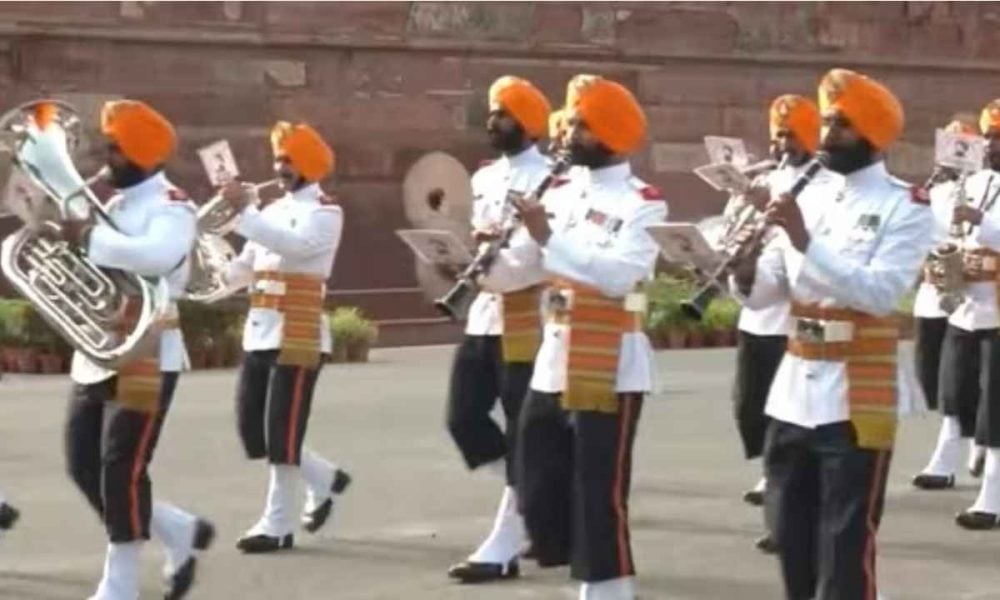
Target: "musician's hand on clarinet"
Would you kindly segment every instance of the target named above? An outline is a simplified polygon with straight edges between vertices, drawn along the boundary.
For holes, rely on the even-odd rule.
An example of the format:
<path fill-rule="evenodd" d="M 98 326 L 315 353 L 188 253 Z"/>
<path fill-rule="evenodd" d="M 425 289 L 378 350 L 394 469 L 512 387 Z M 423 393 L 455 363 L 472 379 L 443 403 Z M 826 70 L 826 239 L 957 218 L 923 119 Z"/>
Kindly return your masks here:
<path fill-rule="evenodd" d="M 749 295 L 754 283 L 758 260 L 763 248 L 763 244 L 751 244 L 751 242 L 758 234 L 754 225 L 748 223 L 733 235 L 733 246 L 737 248 L 748 249 L 736 258 L 732 266 L 731 272 L 741 293 Z"/>
<path fill-rule="evenodd" d="M 967 204 L 962 203 L 955 206 L 953 213 L 953 223 L 957 224 L 970 223 L 974 225 L 978 225 L 982 222 L 983 212 L 976 208 Z"/>
<path fill-rule="evenodd" d="M 780 226 L 785 230 L 793 246 L 801 252 L 805 252 L 810 241 L 810 237 L 805 225 L 801 209 L 793 197 L 787 194 L 782 194 L 768 205 L 766 212 L 766 220 L 768 224 Z"/>
<path fill-rule="evenodd" d="M 544 246 L 547 242 L 552 232 L 548 220 L 548 216 L 544 206 L 538 199 L 533 196 L 527 196 L 514 200 L 514 204 L 517 209 L 522 222 L 531 236 L 539 245 Z"/>

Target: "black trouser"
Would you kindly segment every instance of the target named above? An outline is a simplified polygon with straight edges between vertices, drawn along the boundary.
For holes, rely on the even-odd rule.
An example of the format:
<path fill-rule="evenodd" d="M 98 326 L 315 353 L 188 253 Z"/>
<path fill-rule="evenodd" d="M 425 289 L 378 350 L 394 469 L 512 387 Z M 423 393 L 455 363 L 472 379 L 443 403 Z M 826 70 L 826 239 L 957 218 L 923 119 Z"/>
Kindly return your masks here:
<path fill-rule="evenodd" d="M 917 317 L 915 321 L 915 369 L 927 402 L 928 409 L 938 410 L 939 377 L 943 343 L 947 326 L 947 318 L 923 318 Z"/>
<path fill-rule="evenodd" d="M 278 350 L 245 352 L 239 379 L 236 401 L 237 423 L 239 434 L 247 456 L 251 459 L 267 458 L 271 464 L 299 465 L 301 450 L 311 410 L 314 389 L 323 361 L 315 368 L 277 364 Z"/>
<path fill-rule="evenodd" d="M 745 457 L 751 459 L 762 456 L 765 436 L 769 419 L 764 411 L 770 387 L 787 347 L 787 336 L 761 336 L 745 332 L 741 330 L 738 334 L 736 372 L 733 394 L 735 418 L 743 445 Z"/>
<path fill-rule="evenodd" d="M 892 452 L 858 449 L 853 425 L 849 421 L 809 429 L 773 419 L 768 431 L 766 462 L 767 481 L 766 506 L 778 547 L 787 600 L 875 600 L 877 596 L 876 571 L 876 536 L 883 510 L 886 484 Z"/>
<path fill-rule="evenodd" d="M 628 511 L 632 464 L 632 451 L 643 402 L 642 394 L 619 394 L 620 410 L 616 414 L 587 411 L 565 411 L 560 404 L 560 395 L 530 391 L 521 415 L 518 459 L 520 508 L 540 566 L 547 567 L 571 563 L 571 577 L 584 581 L 595 582 L 634 575 L 635 571 L 631 550 Z"/>
<path fill-rule="evenodd" d="M 500 336 L 478 336 L 466 335 L 456 350 L 451 375 L 446 418 L 447 426 L 468 467 L 472 469 L 514 454 L 510 449 L 516 448 L 517 424 L 533 371 L 533 363 L 503 363 Z M 507 425 L 502 429 L 490 414 L 499 397 Z M 508 485 L 514 485 L 516 472 L 513 459 L 509 457 L 506 464 Z"/>
<path fill-rule="evenodd" d="M 117 377 L 89 385 L 73 384 L 64 436 L 64 447 L 69 475 L 104 522 L 110 541 L 120 543 L 149 539 L 149 522 L 151 517 L 152 493 L 148 470 L 178 379 L 178 372 L 163 373 L 158 407 L 152 413 L 127 408 L 115 400 Z"/>
<path fill-rule="evenodd" d="M 967 331 L 948 325 L 942 348 L 940 376 L 940 398 L 943 414 L 959 419 L 962 437 L 975 437 L 976 443 L 990 447 L 1000 447 L 1000 337 L 997 329 Z"/>

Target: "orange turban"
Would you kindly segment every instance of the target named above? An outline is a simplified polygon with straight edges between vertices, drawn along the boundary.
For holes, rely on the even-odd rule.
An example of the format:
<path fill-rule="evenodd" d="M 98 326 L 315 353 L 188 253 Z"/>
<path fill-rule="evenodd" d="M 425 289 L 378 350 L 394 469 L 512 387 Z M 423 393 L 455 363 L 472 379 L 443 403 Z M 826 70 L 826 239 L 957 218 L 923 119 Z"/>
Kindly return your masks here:
<path fill-rule="evenodd" d="M 990 128 L 1000 129 L 1000 98 L 989 103 L 983 110 L 981 114 L 979 124 L 981 133 L 985 135 Z"/>
<path fill-rule="evenodd" d="M 286 157 L 292 165 L 304 179 L 310 182 L 320 181 L 333 171 L 335 164 L 335 155 L 333 151 L 313 128 L 303 123 L 294 124 L 284 121 L 278 121 L 271 131 L 271 141 L 273 152 L 276 158 Z"/>
<path fill-rule="evenodd" d="M 812 100 L 803 96 L 788 94 L 777 97 L 771 104 L 769 118 L 771 139 L 775 138 L 778 131 L 782 129 L 790 130 L 798 141 L 811 153 L 816 151 L 819 141 L 820 117 L 818 108 Z"/>
<path fill-rule="evenodd" d="M 172 154 L 176 146 L 176 133 L 171 123 L 159 113 L 143 102 L 132 100 L 121 100 L 104 103 L 101 114 L 101 129 L 103 134 L 115 142 L 128 160 L 146 170 L 164 163 Z"/>
<path fill-rule="evenodd" d="M 505 76 L 496 80 L 489 89 L 489 102 L 491 110 L 504 109 L 522 126 L 530 138 L 540 138 L 544 136 L 547 130 L 548 118 L 551 108 L 550 104 L 545 95 L 527 80 L 512 76 Z"/>
<path fill-rule="evenodd" d="M 824 76 L 819 86 L 819 105 L 823 114 L 835 109 L 847 118 L 857 133 L 867 140 L 878 150 L 886 150 L 902 133 L 904 121 L 904 113 L 900 102 L 890 90 L 880 83 L 864 75 L 845 69 L 833 69 Z"/>
<path fill-rule="evenodd" d="M 621 84 L 597 77 L 579 89 L 574 106 L 570 107 L 600 142 L 617 154 L 628 154 L 639 148 L 645 137 L 647 126 L 646 118 L 641 107 L 631 92 Z"/>

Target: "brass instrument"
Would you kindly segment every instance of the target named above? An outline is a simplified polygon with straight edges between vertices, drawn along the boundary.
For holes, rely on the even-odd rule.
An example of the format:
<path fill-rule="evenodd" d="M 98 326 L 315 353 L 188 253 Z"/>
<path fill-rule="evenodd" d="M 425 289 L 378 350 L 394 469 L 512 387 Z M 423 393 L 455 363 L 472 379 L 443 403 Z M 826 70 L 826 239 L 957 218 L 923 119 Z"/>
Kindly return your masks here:
<path fill-rule="evenodd" d="M 736 227 L 730 227 L 726 256 L 722 262 L 690 299 L 682 303 L 682 309 L 686 316 L 699 321 L 710 302 L 724 291 L 721 281 L 740 260 L 756 251 L 763 243 L 770 228 L 766 222 L 764 212 L 754 210 Z M 787 193 L 794 200 L 827 163 L 827 154 L 820 152 L 811 161 Z M 743 244 L 736 244 L 732 237 L 749 226 L 753 227 L 753 234 Z"/>
<path fill-rule="evenodd" d="M 939 292 L 939 306 L 947 315 L 952 313 L 964 302 L 966 284 L 964 276 L 964 246 L 965 228 L 963 224 L 952 223 L 949 230 L 949 239 L 933 248 L 927 259 L 927 270 L 930 274 L 931 282 Z M 952 191 L 952 204 L 957 207 L 967 202 L 965 184 L 970 171 L 962 171 Z"/>
<path fill-rule="evenodd" d="M 455 284 L 445 295 L 435 301 L 435 307 L 445 316 L 457 320 L 467 314 L 470 305 L 479 289 L 477 278 L 488 273 L 499 252 L 508 245 L 512 236 L 520 225 L 519 220 L 516 215 L 510 193 L 504 207 L 506 213 L 502 220 L 506 225 L 501 234 L 494 240 L 481 244 L 473 260 L 458 276 Z M 556 158 L 549 173 L 530 195 L 540 199 L 556 179 L 571 167 L 568 155 L 562 154 Z"/>
<path fill-rule="evenodd" d="M 201 206 L 197 213 L 198 235 L 190 257 L 190 276 L 185 289 L 185 299 L 208 304 L 224 299 L 238 290 L 227 282 L 225 275 L 229 263 L 235 258 L 237 253 L 224 237 L 235 229 L 237 214 L 223 198 L 221 192 Z M 281 183 L 277 178 L 250 186 L 254 205 L 259 203 L 258 191 Z"/>
<path fill-rule="evenodd" d="M 95 215 L 115 227 L 89 187 L 104 171 L 86 181 L 78 174 L 70 154 L 80 140 L 80 121 L 77 111 L 70 104 L 49 100 L 27 102 L 0 116 L 0 139 L 14 166 L 39 193 L 35 195 L 10 194 L 3 199 L 8 209 L 24 222 L 25 226 L 7 237 L 0 246 L 0 268 L 11 283 L 35 308 L 47 323 L 76 350 L 98 366 L 113 370 L 130 361 L 148 354 L 155 346 L 171 305 L 168 289 L 162 280 L 154 282 L 134 274 L 101 267 L 93 263 L 77 248 L 64 241 L 51 239 L 44 230 L 59 230 L 61 220 L 88 219 Z M 126 331 L 126 302 L 139 304 L 138 320 Z"/>

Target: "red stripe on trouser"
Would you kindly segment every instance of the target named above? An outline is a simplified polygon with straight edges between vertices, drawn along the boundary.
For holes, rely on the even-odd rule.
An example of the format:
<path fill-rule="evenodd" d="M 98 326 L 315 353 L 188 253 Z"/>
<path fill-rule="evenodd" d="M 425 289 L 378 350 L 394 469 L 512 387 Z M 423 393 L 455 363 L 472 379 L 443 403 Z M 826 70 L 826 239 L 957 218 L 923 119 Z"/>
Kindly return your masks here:
<path fill-rule="evenodd" d="M 303 383 L 304 383 L 305 367 L 296 367 L 296 373 L 292 401 L 289 414 L 289 420 L 287 438 L 287 446 L 286 459 L 288 464 L 294 464 L 297 459 L 296 455 L 297 423 L 301 408 Z"/>
<path fill-rule="evenodd" d="M 615 473 L 612 491 L 612 504 L 617 520 L 617 540 L 620 576 L 625 577 L 631 573 L 631 560 L 628 536 L 628 527 L 627 510 L 624 504 L 625 464 L 628 444 L 630 436 L 630 425 L 632 417 L 632 395 L 620 395 L 621 405 L 619 415 L 619 430 L 616 457 Z"/>
<path fill-rule="evenodd" d="M 865 577 L 865 600 L 877 600 L 877 590 L 875 568 L 875 543 L 877 531 L 877 526 L 875 522 L 875 516 L 879 495 L 883 485 L 887 463 L 888 452 L 880 451 L 877 457 L 875 471 L 873 475 L 866 516 L 866 525 L 867 533 L 863 557 L 863 570 Z"/>
<path fill-rule="evenodd" d="M 140 512 L 139 486 L 142 473 L 145 465 L 147 452 L 153 432 L 156 419 L 156 413 L 147 416 L 138 447 L 134 455 L 129 487 L 130 509 L 130 522 L 133 535 L 137 540 L 142 537 L 142 526 Z"/>

